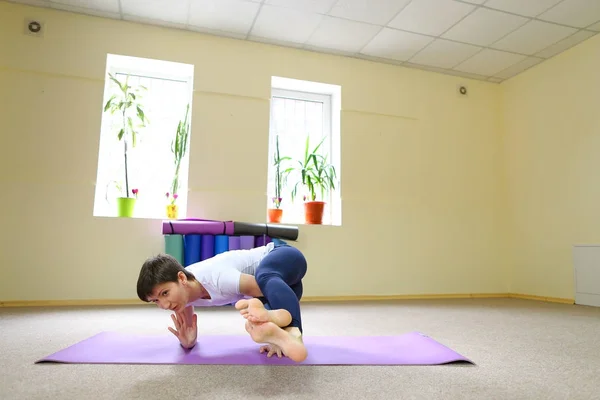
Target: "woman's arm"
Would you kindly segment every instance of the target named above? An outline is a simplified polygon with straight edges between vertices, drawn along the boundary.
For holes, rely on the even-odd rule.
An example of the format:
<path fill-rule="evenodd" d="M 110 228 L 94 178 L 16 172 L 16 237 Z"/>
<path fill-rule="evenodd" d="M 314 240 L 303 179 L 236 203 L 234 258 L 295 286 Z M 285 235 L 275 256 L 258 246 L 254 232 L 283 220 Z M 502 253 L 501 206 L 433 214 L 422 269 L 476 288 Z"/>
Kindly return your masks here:
<path fill-rule="evenodd" d="M 254 276 L 247 274 L 242 273 L 240 277 L 240 281 L 239 288 L 240 293 L 247 296 L 256 297 L 263 297 L 263 294 L 260 289 L 258 285 Z"/>

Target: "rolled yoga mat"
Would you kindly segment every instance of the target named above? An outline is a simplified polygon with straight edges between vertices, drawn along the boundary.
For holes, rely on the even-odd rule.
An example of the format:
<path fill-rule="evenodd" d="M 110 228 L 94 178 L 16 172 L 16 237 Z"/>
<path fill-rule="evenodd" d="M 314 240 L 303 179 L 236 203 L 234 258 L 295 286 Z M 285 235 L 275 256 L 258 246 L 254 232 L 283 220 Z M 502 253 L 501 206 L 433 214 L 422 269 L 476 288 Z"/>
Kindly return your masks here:
<path fill-rule="evenodd" d="M 298 237 L 298 227 L 276 224 L 255 223 L 237 222 L 233 222 L 233 228 L 234 234 L 243 235 L 252 235 L 254 236 L 263 235 L 296 241 Z"/>
<path fill-rule="evenodd" d="M 229 250 L 236 250 L 240 249 L 240 237 L 238 236 L 229 236 Z"/>
<path fill-rule="evenodd" d="M 255 237 L 253 236 L 243 235 L 245 236 L 240 236 L 240 249 L 244 249 L 246 250 L 251 249 L 255 247 Z"/>
<path fill-rule="evenodd" d="M 217 235 L 221 234 L 230 235 L 234 234 L 232 221 L 220 221 L 196 219 L 189 219 L 185 220 L 163 220 L 162 233 L 165 234 L 204 234 Z"/>
<path fill-rule="evenodd" d="M 121 364 L 181 364 L 242 365 L 438 365 L 458 362 L 475 363 L 431 338 L 418 332 L 414 332 L 396 336 L 305 336 L 303 340 L 309 355 L 303 362 L 297 363 L 286 357 L 267 357 L 265 353 L 259 353 L 260 344 L 256 343 L 248 336 L 235 335 L 215 336 L 198 336 L 198 344 L 190 350 L 183 349 L 174 335 L 138 335 L 115 332 L 103 332 L 36 361 L 36 363 Z"/>
<path fill-rule="evenodd" d="M 200 256 L 201 261 L 211 258 L 215 255 L 215 236 L 213 235 L 202 235 L 201 251 Z"/>
<path fill-rule="evenodd" d="M 175 258 L 180 264 L 184 265 L 184 244 L 183 235 L 175 234 L 168 235 L 164 235 L 165 249 L 165 253 Z"/>
<path fill-rule="evenodd" d="M 164 220 L 162 227 L 162 234 L 191 234 L 232 235 L 253 235 L 251 236 L 263 235 L 296 241 L 298 237 L 298 227 L 276 224 L 254 223 L 226 221 L 220 221 L 197 219 L 188 219 L 186 220 Z"/>
<path fill-rule="evenodd" d="M 260 247 L 265 245 L 271 242 L 271 240 L 269 236 L 264 235 L 260 235 L 255 237 L 255 247 Z"/>
<path fill-rule="evenodd" d="M 214 249 L 214 254 L 216 255 L 221 253 L 226 252 L 229 250 L 229 236 L 225 235 L 217 235 L 215 236 Z"/>
<path fill-rule="evenodd" d="M 188 235 L 184 235 L 184 266 L 187 266 L 197 262 L 201 261 L 201 245 L 202 241 L 201 239 L 201 235 L 197 234 L 190 234 Z"/>

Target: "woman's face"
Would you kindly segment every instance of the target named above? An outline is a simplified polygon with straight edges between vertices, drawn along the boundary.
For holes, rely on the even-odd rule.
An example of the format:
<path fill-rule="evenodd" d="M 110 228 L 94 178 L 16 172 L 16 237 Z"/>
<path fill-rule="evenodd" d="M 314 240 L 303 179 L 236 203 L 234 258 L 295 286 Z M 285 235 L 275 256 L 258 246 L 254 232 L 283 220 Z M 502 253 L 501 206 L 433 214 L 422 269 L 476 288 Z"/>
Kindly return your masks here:
<path fill-rule="evenodd" d="M 188 302 L 189 296 L 187 288 L 187 280 L 184 273 L 180 272 L 178 276 L 178 282 L 168 282 L 160 284 L 155 287 L 151 296 L 149 296 L 148 300 L 157 304 L 159 308 L 172 311 L 179 312 L 184 310 Z"/>

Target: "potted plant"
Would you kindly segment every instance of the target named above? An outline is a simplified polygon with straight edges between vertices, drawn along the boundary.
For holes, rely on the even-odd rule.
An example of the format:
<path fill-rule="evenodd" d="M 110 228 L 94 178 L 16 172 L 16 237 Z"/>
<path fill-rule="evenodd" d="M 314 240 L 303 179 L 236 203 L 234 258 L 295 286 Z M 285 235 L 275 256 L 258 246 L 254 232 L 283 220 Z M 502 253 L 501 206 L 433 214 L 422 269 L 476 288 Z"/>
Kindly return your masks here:
<path fill-rule="evenodd" d="M 326 202 L 324 201 L 325 197 L 331 190 L 335 190 L 335 185 L 336 171 L 334 166 L 327 161 L 327 155 L 319 154 L 318 151 L 325 138 L 311 151 L 309 151 L 309 137 L 307 136 L 304 155 L 303 159 L 298 161 L 299 166 L 295 168 L 300 172 L 300 180 L 296 183 L 292 192 L 292 200 L 297 196 L 299 185 L 308 191 L 308 197 L 304 194 L 305 223 L 310 224 L 322 224 L 323 213 Z M 317 194 L 319 194 L 321 200 L 317 200 Z"/>
<path fill-rule="evenodd" d="M 282 165 L 284 161 L 292 160 L 291 158 L 286 156 L 282 157 L 280 155 L 278 135 L 276 137 L 276 146 L 273 161 L 274 159 L 275 175 L 275 195 L 272 199 L 275 208 L 268 208 L 268 221 L 277 223 L 281 222 L 283 210 L 281 209 L 282 195 L 282 190 L 286 183 L 288 175 L 294 168 L 289 168 L 282 170 Z"/>
<path fill-rule="evenodd" d="M 167 217 L 171 219 L 176 219 L 178 216 L 178 205 L 175 203 L 178 197 L 178 190 L 180 185 L 179 180 L 179 175 L 181 162 L 187 151 L 189 132 L 189 124 L 188 117 L 190 104 L 187 103 L 184 120 L 180 120 L 178 124 L 175 136 L 171 144 L 171 151 L 174 155 L 175 171 L 170 190 L 170 195 L 168 191 L 166 195 L 168 202 L 170 199 L 170 204 L 167 205 Z"/>
<path fill-rule="evenodd" d="M 141 97 L 140 92 L 147 89 L 141 85 L 134 87 L 128 85 L 129 75 L 127 75 L 124 82 L 119 81 L 116 77 L 109 73 L 109 77 L 112 82 L 117 85 L 120 90 L 117 94 L 111 96 L 104 106 L 104 112 L 108 112 L 112 115 L 119 113 L 121 127 L 117 135 L 118 140 L 123 141 L 124 147 L 125 190 L 126 197 L 117 197 L 118 212 L 118 216 L 123 217 L 131 217 L 133 214 L 134 207 L 137 196 L 137 189 L 135 194 L 129 191 L 128 162 L 128 140 L 131 140 L 131 147 L 134 148 L 137 142 L 138 128 L 145 127 L 148 121 L 145 115 L 142 104 L 140 102 Z M 134 118 L 139 121 L 139 125 L 134 126 Z"/>

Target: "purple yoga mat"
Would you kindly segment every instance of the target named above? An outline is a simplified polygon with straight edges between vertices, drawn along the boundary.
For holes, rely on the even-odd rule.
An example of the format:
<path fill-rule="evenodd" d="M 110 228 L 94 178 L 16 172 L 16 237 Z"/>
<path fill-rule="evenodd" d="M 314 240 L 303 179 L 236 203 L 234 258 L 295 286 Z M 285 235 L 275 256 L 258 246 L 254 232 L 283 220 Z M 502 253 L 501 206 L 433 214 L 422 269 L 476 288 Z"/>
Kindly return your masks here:
<path fill-rule="evenodd" d="M 255 237 L 250 235 L 244 235 L 240 236 L 240 249 L 246 250 L 253 249 L 255 246 Z"/>
<path fill-rule="evenodd" d="M 236 250 L 240 249 L 240 237 L 238 236 L 229 236 L 229 250 Z"/>
<path fill-rule="evenodd" d="M 162 234 L 171 234 L 175 233 L 184 235 L 191 234 L 198 234 L 221 235 L 221 234 L 230 235 L 234 235 L 234 225 L 233 221 L 220 221 L 196 219 L 189 219 L 185 220 L 164 220 L 162 226 Z"/>
<path fill-rule="evenodd" d="M 308 352 L 308 358 L 299 364 L 286 357 L 281 358 L 275 357 L 267 358 L 265 353 L 259 354 L 260 344 L 253 342 L 249 336 L 241 335 L 209 336 L 199 336 L 197 345 L 191 350 L 184 350 L 172 334 L 159 336 L 137 335 L 114 332 L 103 332 L 89 338 L 39 360 L 34 363 L 48 362 L 92 364 L 185 364 L 256 365 L 437 365 L 458 362 L 473 362 L 429 337 L 418 332 L 413 332 L 398 336 L 304 336 L 304 342 Z"/>

